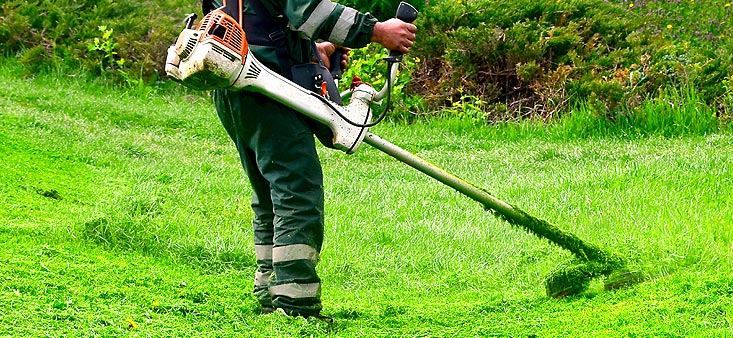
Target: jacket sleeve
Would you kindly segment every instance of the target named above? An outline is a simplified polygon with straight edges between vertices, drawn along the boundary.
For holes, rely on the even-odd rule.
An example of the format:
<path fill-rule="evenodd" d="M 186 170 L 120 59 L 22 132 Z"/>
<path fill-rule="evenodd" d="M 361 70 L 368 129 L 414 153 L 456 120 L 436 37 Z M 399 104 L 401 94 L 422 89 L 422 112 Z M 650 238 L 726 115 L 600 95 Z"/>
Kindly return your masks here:
<path fill-rule="evenodd" d="M 284 0 L 284 12 L 291 24 L 291 28 L 308 38 L 326 40 L 342 46 L 353 48 L 360 48 L 370 44 L 374 26 L 379 21 L 369 13 L 362 13 L 352 8 L 341 5 L 328 0 Z"/>

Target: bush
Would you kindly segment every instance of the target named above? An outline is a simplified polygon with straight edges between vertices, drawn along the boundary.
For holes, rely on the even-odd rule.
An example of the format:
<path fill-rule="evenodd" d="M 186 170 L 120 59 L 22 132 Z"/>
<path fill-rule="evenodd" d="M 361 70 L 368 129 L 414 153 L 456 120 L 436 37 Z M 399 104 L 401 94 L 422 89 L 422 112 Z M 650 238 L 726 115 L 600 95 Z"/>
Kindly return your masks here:
<path fill-rule="evenodd" d="M 179 33 L 186 14 L 193 12 L 200 13 L 200 3 L 178 0 L 159 2 L 120 2 L 109 0 L 96 1 L 86 0 L 70 0 L 32 1 L 10 0 L 0 6 L 0 55 L 21 56 L 29 74 L 54 65 L 73 70 L 81 69 L 95 75 L 105 73 L 128 82 L 140 79 L 149 82 L 157 79 L 164 74 L 163 68 L 168 47 Z M 400 1 L 388 0 L 374 1 L 346 0 L 340 2 L 364 11 L 369 11 L 382 20 L 393 16 Z M 416 7 L 421 8 L 423 3 L 415 3 Z"/>
<path fill-rule="evenodd" d="M 619 69 L 625 69 L 633 66 L 633 53 L 627 38 L 635 29 L 632 18 L 617 6 L 596 1 L 538 2 L 526 1 L 471 1 L 443 2 L 428 8 L 420 24 L 421 32 L 415 55 L 427 61 L 415 71 L 412 88 L 426 94 L 429 103 L 434 107 L 446 106 L 460 100 L 466 93 L 483 98 L 489 105 L 506 109 L 503 116 L 490 115 L 500 119 L 528 116 L 550 117 L 554 112 L 566 110 L 574 99 L 591 97 L 595 92 L 601 101 L 616 102 L 617 94 L 605 99 L 605 90 L 613 87 L 616 80 L 612 75 Z M 590 86 L 584 80 L 602 79 Z"/>
<path fill-rule="evenodd" d="M 722 118 L 730 120 L 733 102 L 733 35 L 730 29 L 731 5 L 710 0 L 683 1 L 572 0 L 568 1 L 412 0 L 412 4 L 421 11 L 416 23 L 419 27 L 418 40 L 403 64 L 395 99 L 401 115 L 408 111 L 419 115 L 441 110 L 479 122 L 525 118 L 551 119 L 583 104 L 608 113 L 603 116 L 613 120 L 619 111 L 639 109 L 643 101 L 656 97 L 669 88 L 694 88 L 698 99 L 719 111 Z M 6 0 L 0 7 L 0 54 L 16 57 L 30 75 L 52 67 L 96 75 L 105 74 L 125 83 L 141 85 L 162 77 L 167 49 L 180 31 L 185 14 L 200 11 L 199 4 L 181 0 L 127 3 L 110 0 L 66 0 L 34 1 Z M 381 83 L 383 70 L 378 61 L 384 51 L 375 46 L 352 52 L 352 70 L 345 78 L 357 72 L 370 82 Z M 372 13 L 381 20 L 394 16 L 399 0 L 338 0 L 343 4 Z"/>
<path fill-rule="evenodd" d="M 185 14 L 197 9 L 193 3 L 184 6 L 174 2 L 120 2 L 109 0 L 96 1 L 84 0 L 25 1 L 11 0 L 2 5 L 0 15 L 0 53 L 7 55 L 21 55 L 30 72 L 51 65 L 57 65 L 69 69 L 82 69 L 93 74 L 108 72 L 117 75 L 130 73 L 148 80 L 157 79 L 163 70 L 167 48 L 180 31 Z"/>
<path fill-rule="evenodd" d="M 577 0 L 560 2 L 466 0 L 437 2 L 427 8 L 419 20 L 420 32 L 414 55 L 424 60 L 413 73 L 411 91 L 422 94 L 432 110 L 454 106 L 466 96 L 482 98 L 489 109 L 488 119 L 508 120 L 520 117 L 550 118 L 581 103 L 611 111 L 637 108 L 645 98 L 656 96 L 663 88 L 687 86 L 696 88 L 702 99 L 710 104 L 720 101 L 727 92 L 724 83 L 731 73 L 731 46 L 707 34 L 708 29 L 718 36 L 728 36 L 729 32 L 718 27 L 712 29 L 712 23 L 723 23 L 725 14 L 720 14 L 720 8 L 708 9 L 713 3 L 689 2 L 679 6 L 655 1 L 642 2 Z M 721 19 L 708 19 L 705 24 L 698 22 L 694 33 L 685 23 L 705 12 Z M 684 27 L 674 34 L 671 27 Z M 667 24 L 670 16 L 679 21 Z M 673 13 L 663 12 L 663 8 L 670 8 Z M 704 33 L 708 42 L 699 37 Z"/>

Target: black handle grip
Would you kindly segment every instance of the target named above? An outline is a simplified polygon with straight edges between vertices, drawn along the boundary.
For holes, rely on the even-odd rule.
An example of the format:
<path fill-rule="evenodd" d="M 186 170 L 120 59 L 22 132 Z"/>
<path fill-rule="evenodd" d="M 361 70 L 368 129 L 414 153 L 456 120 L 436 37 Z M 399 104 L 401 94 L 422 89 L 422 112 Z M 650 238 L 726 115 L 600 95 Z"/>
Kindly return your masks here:
<path fill-rule="evenodd" d="M 417 18 L 419 13 L 415 7 L 408 3 L 404 2 L 400 2 L 396 14 L 396 18 L 408 23 L 414 22 Z M 390 50 L 389 55 L 384 59 L 390 62 L 401 62 L 403 54 L 402 52 L 394 50 Z"/>
<path fill-rule="evenodd" d="M 196 13 L 190 13 L 185 20 L 185 28 L 187 29 L 191 29 L 193 26 L 197 17 L 198 17 Z"/>
<path fill-rule="evenodd" d="M 398 7 L 396 14 L 396 18 L 400 19 L 408 23 L 412 23 L 416 20 L 418 16 L 418 12 L 415 7 L 410 4 L 405 2 L 401 2 Z"/>
<path fill-rule="evenodd" d="M 342 76 L 341 61 L 343 53 L 343 48 L 337 47 L 335 51 L 331 55 L 329 59 L 330 66 L 329 70 L 334 80 L 339 80 Z"/>

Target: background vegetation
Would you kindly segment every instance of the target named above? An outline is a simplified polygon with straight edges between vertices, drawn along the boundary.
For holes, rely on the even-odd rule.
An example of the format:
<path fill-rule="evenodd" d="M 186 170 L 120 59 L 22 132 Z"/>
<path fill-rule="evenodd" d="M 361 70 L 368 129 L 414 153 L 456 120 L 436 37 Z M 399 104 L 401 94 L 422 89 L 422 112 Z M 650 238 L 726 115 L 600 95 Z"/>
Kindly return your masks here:
<path fill-rule="evenodd" d="M 547 119 L 583 104 L 601 117 L 614 120 L 636 114 L 645 101 L 657 98 L 672 87 L 697 92 L 693 99 L 713 108 L 722 116 L 728 114 L 731 36 L 730 3 L 718 1 L 580 1 L 551 2 L 521 1 L 462 1 L 442 2 L 431 7 L 421 21 L 423 32 L 416 46 L 422 62 L 414 73 L 412 88 L 425 97 L 430 107 L 447 106 L 480 119 L 498 120 L 516 117 L 533 116 Z"/>
<path fill-rule="evenodd" d="M 163 68 L 167 49 L 183 27 L 183 20 L 187 14 L 194 12 L 201 15 L 201 1 L 176 0 L 123 3 L 112 1 L 59 0 L 49 1 L 31 1 L 9 0 L 1 3 L 0 20 L 0 53 L 18 58 L 19 62 L 25 66 L 27 75 L 57 67 L 66 72 L 80 72 L 95 75 L 103 74 L 127 82 L 152 84 L 166 77 Z M 382 19 L 394 16 L 398 1 L 346 1 L 345 4 L 356 6 L 363 10 L 369 10 Z M 421 10 L 421 4 L 415 4 Z"/>
<path fill-rule="evenodd" d="M 647 283 L 606 293 L 598 280 L 582 295 L 560 299 L 545 297 L 543 279 L 570 258 L 568 253 L 506 224 L 464 197 L 366 146 L 351 156 L 321 148 L 327 189 L 326 240 L 319 272 L 324 281 L 324 313 L 335 318 L 335 324 L 258 314 L 257 302 L 250 294 L 255 265 L 247 184 L 234 149 L 205 96 L 165 84 L 161 60 L 187 12 L 198 11 L 198 5 L 176 0 L 126 4 L 109 1 L 5 1 L 0 7 L 0 155 L 0 336 L 171 336 L 396 337 L 400 336 L 597 337 L 728 337 L 733 331 L 733 207 L 733 133 L 730 122 L 729 4 L 710 1 L 564 1 L 560 2 L 432 1 L 421 10 L 419 41 L 400 76 L 400 108 L 392 117 L 420 123 L 383 123 L 371 130 L 500 197 L 587 240 L 619 252 L 652 277 Z M 374 83 L 380 80 L 382 50 L 372 47 L 354 51 L 351 71 Z M 390 17 L 396 1 L 354 1 L 356 5 Z"/>
<path fill-rule="evenodd" d="M 417 44 L 404 66 L 403 81 L 405 91 L 399 94 L 396 115 L 410 119 L 418 115 L 450 114 L 479 123 L 514 120 L 528 117 L 548 121 L 581 107 L 592 112 L 596 118 L 623 122 L 643 118 L 649 102 L 654 106 L 679 103 L 669 101 L 669 92 L 677 92 L 687 103 L 705 108 L 713 121 L 730 120 L 733 82 L 731 75 L 733 45 L 730 2 L 709 0 L 651 1 L 606 1 L 592 0 L 554 1 L 493 1 L 483 0 L 443 1 L 413 1 L 422 12 L 417 22 L 420 27 Z M 200 12 L 200 3 L 177 0 L 129 3 L 110 1 L 30 1 L 11 0 L 3 2 L 0 20 L 0 53 L 17 58 L 29 76 L 45 69 L 59 68 L 68 73 L 101 75 L 135 86 L 156 84 L 165 79 L 163 66 L 166 49 L 180 30 L 185 13 Z M 379 83 L 383 69 L 378 61 L 384 53 L 377 46 L 354 51 L 355 66 L 347 76 L 358 73 L 368 81 Z M 399 0 L 372 1 L 343 0 L 342 3 L 373 12 L 380 20 L 392 16 Z"/>

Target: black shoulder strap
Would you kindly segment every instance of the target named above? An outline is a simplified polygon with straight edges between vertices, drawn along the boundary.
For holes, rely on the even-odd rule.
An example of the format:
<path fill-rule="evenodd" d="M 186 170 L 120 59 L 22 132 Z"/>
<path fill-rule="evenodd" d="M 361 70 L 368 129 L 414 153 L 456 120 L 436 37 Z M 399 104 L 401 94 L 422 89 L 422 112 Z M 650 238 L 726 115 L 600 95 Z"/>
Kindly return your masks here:
<path fill-rule="evenodd" d="M 224 11 L 231 16 L 243 27 L 242 16 L 242 11 L 243 9 L 242 4 L 242 0 L 224 0 Z"/>
<path fill-rule="evenodd" d="M 287 34 L 289 33 L 288 22 L 283 13 L 279 12 L 274 8 L 265 4 L 263 0 L 248 0 L 248 3 L 257 15 L 244 15 L 243 11 L 242 0 L 223 0 L 225 11 L 241 24 L 244 30 L 249 44 L 263 46 L 271 46 L 275 48 L 277 61 L 283 75 L 292 80 L 291 65 L 287 41 Z M 214 5 L 213 0 L 202 0 L 202 9 L 204 16 L 218 7 Z"/>
<path fill-rule="evenodd" d="M 243 24 L 241 19 L 242 7 L 242 0 L 222 0 L 223 2 L 224 11 L 237 21 L 241 25 Z M 213 0 L 202 0 L 202 11 L 204 15 L 218 8 L 213 5 Z"/>
<path fill-rule="evenodd" d="M 203 0 L 202 3 L 202 9 L 203 15 L 205 15 L 217 8 L 215 8 L 212 0 Z"/>
<path fill-rule="evenodd" d="M 276 52 L 277 62 L 280 67 L 282 74 L 287 78 L 292 80 L 290 53 L 288 46 L 288 35 L 292 33 L 288 27 L 288 21 L 284 14 L 276 12 L 275 9 L 267 7 L 263 0 L 249 0 L 249 4 L 257 15 L 245 15 L 243 27 L 247 36 L 248 43 L 253 45 L 268 46 L 274 47 Z"/>

